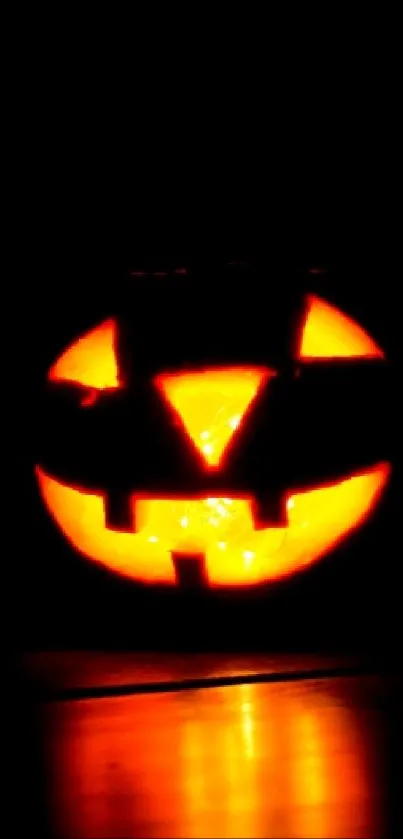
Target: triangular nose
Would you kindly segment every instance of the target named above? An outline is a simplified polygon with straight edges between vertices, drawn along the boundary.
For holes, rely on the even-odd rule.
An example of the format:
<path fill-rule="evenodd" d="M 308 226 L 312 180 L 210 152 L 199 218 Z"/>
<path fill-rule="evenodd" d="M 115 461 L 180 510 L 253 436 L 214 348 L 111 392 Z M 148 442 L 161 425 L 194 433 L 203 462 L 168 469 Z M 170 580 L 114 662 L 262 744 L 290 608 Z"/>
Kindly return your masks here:
<path fill-rule="evenodd" d="M 187 433 L 203 457 L 209 467 L 213 468 L 218 466 L 229 442 L 242 421 L 244 415 L 261 388 L 270 377 L 275 375 L 274 371 L 265 368 L 251 367 L 238 367 L 219 370 L 209 370 L 175 374 L 161 374 L 155 378 L 155 384 L 179 417 Z"/>

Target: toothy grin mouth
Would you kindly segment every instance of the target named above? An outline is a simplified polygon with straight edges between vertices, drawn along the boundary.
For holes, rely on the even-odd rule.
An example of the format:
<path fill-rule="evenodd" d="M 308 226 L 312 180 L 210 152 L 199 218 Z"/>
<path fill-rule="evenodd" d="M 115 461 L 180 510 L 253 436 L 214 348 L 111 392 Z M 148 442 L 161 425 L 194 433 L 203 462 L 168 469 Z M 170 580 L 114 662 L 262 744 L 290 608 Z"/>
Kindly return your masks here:
<path fill-rule="evenodd" d="M 39 465 L 35 468 L 42 496 L 53 518 L 74 548 L 89 558 L 123 575 L 142 582 L 175 584 L 176 578 L 172 555 L 204 554 L 207 578 L 210 586 L 247 585 L 275 580 L 310 565 L 340 541 L 368 515 L 375 501 L 387 482 L 390 470 L 388 463 L 382 462 L 365 472 L 327 486 L 290 495 L 287 500 L 287 525 L 255 530 L 252 515 L 253 497 L 206 497 L 192 500 L 131 496 L 131 503 L 135 508 L 137 533 L 110 530 L 105 524 L 105 495 L 86 492 L 66 485 L 47 474 Z"/>

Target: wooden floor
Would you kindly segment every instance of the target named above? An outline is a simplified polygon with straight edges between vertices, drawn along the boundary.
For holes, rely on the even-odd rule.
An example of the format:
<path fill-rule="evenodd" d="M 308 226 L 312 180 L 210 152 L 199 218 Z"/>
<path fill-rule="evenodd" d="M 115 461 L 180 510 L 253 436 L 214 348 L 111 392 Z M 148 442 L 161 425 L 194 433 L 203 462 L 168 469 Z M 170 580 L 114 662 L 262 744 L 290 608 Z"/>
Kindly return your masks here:
<path fill-rule="evenodd" d="M 34 663 L 42 679 L 52 673 L 59 688 L 108 683 L 161 682 L 209 673 L 214 676 L 277 672 L 280 680 L 266 683 L 249 683 L 191 688 L 179 684 L 177 690 L 144 693 L 112 696 L 48 702 L 44 710 L 47 780 L 53 824 L 58 835 L 71 839 L 103 837 L 322 837 L 377 837 L 386 834 L 386 722 L 384 712 L 385 679 L 372 675 L 312 677 L 312 666 L 321 664 L 311 659 L 286 659 L 217 657 L 207 660 L 176 657 L 150 661 L 128 656 L 87 656 L 82 656 L 59 661 L 59 669 L 48 660 Z M 281 681 L 281 672 L 298 674 L 294 681 Z M 300 677 L 304 667 L 308 678 Z"/>

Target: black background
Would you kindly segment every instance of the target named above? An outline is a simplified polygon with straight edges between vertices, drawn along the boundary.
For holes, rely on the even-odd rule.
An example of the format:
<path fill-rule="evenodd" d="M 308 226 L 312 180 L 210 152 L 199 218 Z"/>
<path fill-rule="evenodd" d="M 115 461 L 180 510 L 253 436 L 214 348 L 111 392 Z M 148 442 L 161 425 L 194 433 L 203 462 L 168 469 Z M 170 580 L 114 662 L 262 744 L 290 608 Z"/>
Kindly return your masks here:
<path fill-rule="evenodd" d="M 19 36 L 14 61 L 6 68 L 12 81 L 11 144 L 3 161 L 12 185 L 5 212 L 12 225 L 3 250 L 3 451 L 5 500 L 3 570 L 7 645 L 20 647 L 123 646 L 131 648 L 204 648 L 364 648 L 400 658 L 400 467 L 395 453 L 392 485 L 377 515 L 347 546 L 290 586 L 244 602 L 180 600 L 135 597 L 134 589 L 71 556 L 45 516 L 32 481 L 33 417 L 44 370 L 64 313 L 66 334 L 89 296 L 95 322 L 98 293 L 107 295 L 114 272 L 152 261 L 186 264 L 189 259 L 261 259 L 282 264 L 332 267 L 335 271 L 330 297 L 353 311 L 387 351 L 391 364 L 395 408 L 387 418 L 392 432 L 397 426 L 401 321 L 401 182 L 398 79 L 391 18 L 383 28 L 378 13 L 373 29 L 367 13 L 356 22 L 349 16 L 320 27 L 316 13 L 304 31 L 290 19 L 278 52 L 265 26 L 259 45 L 255 26 L 245 37 L 243 12 L 241 34 L 218 30 L 207 15 L 206 23 L 221 46 L 232 45 L 223 80 L 214 67 L 205 91 L 206 66 L 210 60 L 204 39 L 196 83 L 187 78 L 187 53 L 196 40 L 179 32 L 180 46 L 163 32 L 164 56 L 151 26 L 151 42 L 137 58 L 141 35 L 130 29 L 127 49 L 116 39 L 128 71 L 112 82 L 110 41 L 82 31 L 85 76 L 68 36 L 63 56 L 61 34 L 45 40 L 53 48 L 50 61 L 29 31 L 26 51 Z M 10 710 L 6 732 L 11 734 L 9 774 L 17 795 L 9 797 L 11 815 L 26 814 L 31 832 L 35 817 L 37 764 L 30 765 L 26 690 L 7 692 Z M 396 825 L 400 822 L 400 789 L 396 778 L 392 788 Z M 400 740 L 393 729 L 390 748 L 400 768 Z M 174 82 L 165 74 L 175 56 L 179 71 Z M 99 48 L 103 61 L 92 64 L 89 45 Z M 24 70 L 18 91 L 14 67 Z M 128 82 L 117 107 L 124 74 Z"/>

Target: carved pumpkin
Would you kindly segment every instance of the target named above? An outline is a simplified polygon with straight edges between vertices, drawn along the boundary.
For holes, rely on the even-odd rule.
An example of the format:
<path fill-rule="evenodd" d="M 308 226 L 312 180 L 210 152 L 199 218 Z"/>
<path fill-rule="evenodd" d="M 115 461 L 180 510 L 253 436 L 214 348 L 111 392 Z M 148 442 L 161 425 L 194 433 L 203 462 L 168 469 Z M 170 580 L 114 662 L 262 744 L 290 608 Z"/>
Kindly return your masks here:
<path fill-rule="evenodd" d="M 211 586 L 238 586 L 271 582 L 309 566 L 323 556 L 366 519 L 387 483 L 390 467 L 386 459 L 352 458 L 361 465 L 340 475 L 338 462 L 345 430 L 356 409 L 347 406 L 342 418 L 336 416 L 326 444 L 335 446 L 334 467 L 321 472 L 309 399 L 318 383 L 334 396 L 337 414 L 343 379 L 352 369 L 365 377 L 364 394 L 371 392 L 371 380 L 385 364 L 384 352 L 361 326 L 329 302 L 314 294 L 303 295 L 287 314 L 286 363 L 277 353 L 264 354 L 265 333 L 259 320 L 259 351 L 253 359 L 247 345 L 243 358 L 240 339 L 232 362 L 231 337 L 235 328 L 242 332 L 243 318 L 257 317 L 258 304 L 245 306 L 245 286 L 232 314 L 222 306 L 222 344 L 216 311 L 210 323 L 208 307 L 204 306 L 204 343 L 192 334 L 198 301 L 191 291 L 192 276 L 132 278 L 139 310 L 134 319 L 124 308 L 78 337 L 58 356 L 47 373 L 48 422 L 43 439 L 62 421 L 64 442 L 59 434 L 52 453 L 41 454 L 35 471 L 44 502 L 61 531 L 78 552 L 115 572 L 145 583 L 177 584 L 190 577 Z M 147 317 L 163 333 L 158 336 L 160 351 L 147 342 Z M 306 432 L 306 452 L 293 446 L 294 428 L 297 434 L 300 419 Z M 175 326 L 170 322 L 176 295 L 186 296 Z M 283 458 L 277 442 L 283 429 L 289 451 Z M 293 460 L 302 460 L 304 465 L 292 476 Z M 357 428 L 349 449 L 360 445 Z M 177 337 L 178 328 L 184 328 L 182 343 Z M 311 457 L 317 462 L 313 471 L 308 467 Z M 273 429 L 273 404 L 278 418 Z M 88 458 L 83 474 L 80 461 Z"/>

